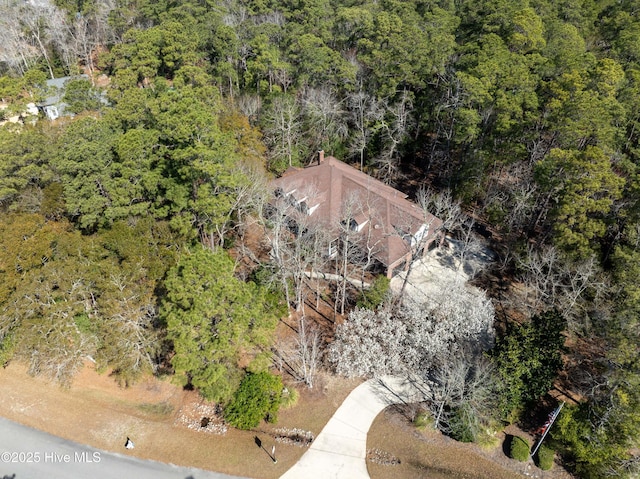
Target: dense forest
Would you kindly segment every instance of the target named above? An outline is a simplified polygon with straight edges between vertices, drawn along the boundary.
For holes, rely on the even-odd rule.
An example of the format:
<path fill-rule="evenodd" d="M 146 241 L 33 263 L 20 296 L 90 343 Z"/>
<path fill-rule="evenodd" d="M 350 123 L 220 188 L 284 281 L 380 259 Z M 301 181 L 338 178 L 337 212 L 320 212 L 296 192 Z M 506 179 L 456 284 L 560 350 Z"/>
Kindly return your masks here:
<path fill-rule="evenodd" d="M 74 117 L 4 125 L 0 130 L 0 356 L 5 364 L 13 358 L 29 362 L 31 371 L 69 382 L 88 356 L 126 384 L 147 372 L 172 375 L 234 411 L 234 399 L 261 378 L 273 386 L 269 371 L 276 322 L 286 311 L 292 277 L 279 273 L 277 261 L 241 273 L 229 249 L 240 242 L 249 218 L 261 214 L 267 177 L 309 162 L 320 148 L 405 191 L 419 184 L 454 199 L 489 234 L 498 258 L 488 277 L 499 278 L 490 289 L 498 324 L 495 345 L 466 375 L 479 383 L 488 361 L 497 380 L 489 394 L 458 394 L 458 401 L 438 408 L 453 435 L 474 440 L 482 426 L 524 420 L 560 377 L 575 401 L 565 407 L 551 436 L 567 467 L 586 478 L 633 477 L 640 469 L 640 354 L 640 202 L 640 6 L 635 0 L 280 0 L 61 0 L 25 2 L 11 0 L 0 5 L 0 114 L 7 118 L 46 98 L 45 79 L 82 73 L 89 75 L 70 83 L 64 98 Z M 361 309 L 356 309 L 352 324 L 367 324 Z M 381 325 L 388 310 L 380 309 L 376 321 Z"/>

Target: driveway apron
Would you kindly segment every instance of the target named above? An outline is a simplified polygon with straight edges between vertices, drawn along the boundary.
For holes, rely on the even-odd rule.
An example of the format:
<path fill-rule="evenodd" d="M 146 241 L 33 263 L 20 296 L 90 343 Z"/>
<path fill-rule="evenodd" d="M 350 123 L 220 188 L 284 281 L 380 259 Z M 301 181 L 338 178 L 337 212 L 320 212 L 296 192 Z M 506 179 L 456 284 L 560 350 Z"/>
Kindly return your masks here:
<path fill-rule="evenodd" d="M 367 381 L 352 391 L 335 413 L 311 445 L 309 449 L 294 466 L 283 475 L 280 479 L 369 479 L 366 465 L 366 443 L 368 431 L 377 415 L 389 405 L 422 401 L 427 395 L 428 387 L 415 378 L 403 378 L 387 376 Z"/>

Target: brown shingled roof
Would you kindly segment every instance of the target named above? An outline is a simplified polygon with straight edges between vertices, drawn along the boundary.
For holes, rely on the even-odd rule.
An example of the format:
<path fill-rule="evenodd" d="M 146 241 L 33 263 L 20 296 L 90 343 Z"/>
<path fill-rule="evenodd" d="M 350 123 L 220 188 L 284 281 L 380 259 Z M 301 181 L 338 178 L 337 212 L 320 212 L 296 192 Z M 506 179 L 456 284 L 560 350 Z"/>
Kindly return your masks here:
<path fill-rule="evenodd" d="M 410 240 L 425 224 L 428 232 L 424 244 L 431 243 L 443 222 L 406 199 L 407 195 L 332 157 L 327 158 L 306 168 L 290 169 L 281 177 L 272 182 L 273 189 L 280 188 L 287 194 L 291 193 L 297 201 L 305 201 L 308 208 L 318 207 L 313 211 L 311 218 L 338 235 L 340 222 L 347 216 L 356 221 L 359 232 L 364 237 L 369 236 L 369 243 L 374 245 L 374 257 L 392 271 L 410 255 Z"/>

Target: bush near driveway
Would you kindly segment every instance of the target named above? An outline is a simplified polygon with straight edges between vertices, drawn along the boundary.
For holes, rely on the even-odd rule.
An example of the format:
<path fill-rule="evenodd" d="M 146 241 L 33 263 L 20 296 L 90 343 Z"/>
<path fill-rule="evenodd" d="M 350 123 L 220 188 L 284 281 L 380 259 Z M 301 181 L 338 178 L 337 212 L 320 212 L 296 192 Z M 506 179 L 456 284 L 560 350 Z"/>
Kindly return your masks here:
<path fill-rule="evenodd" d="M 273 423 L 277 421 L 277 415 L 280 405 L 283 386 L 281 378 L 266 372 L 248 373 L 243 379 L 230 404 L 225 408 L 224 415 L 226 420 L 233 426 L 240 429 L 251 429 L 259 425 L 260 421 L 264 419 Z"/>

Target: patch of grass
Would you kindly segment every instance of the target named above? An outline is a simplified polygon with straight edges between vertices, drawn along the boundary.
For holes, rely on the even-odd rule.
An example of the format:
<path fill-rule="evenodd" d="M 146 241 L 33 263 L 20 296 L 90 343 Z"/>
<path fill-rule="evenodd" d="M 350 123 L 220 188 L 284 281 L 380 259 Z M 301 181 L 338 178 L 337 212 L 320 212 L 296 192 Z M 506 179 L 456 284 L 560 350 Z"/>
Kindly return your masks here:
<path fill-rule="evenodd" d="M 429 412 L 425 411 L 420 413 L 415 417 L 414 422 L 415 427 L 420 430 L 424 430 L 430 427 L 433 428 L 433 418 Z"/>
<path fill-rule="evenodd" d="M 14 361 L 6 368 L 0 368 L 0 381 L 4 392 L 0 396 L 0 416 L 22 421 L 32 427 L 42 427 L 42 417 L 46 417 L 47 430 L 59 436 L 106 450 L 123 452 L 123 434 L 131 434 L 136 447 L 130 454 L 142 458 L 222 472 L 234 476 L 278 479 L 307 451 L 305 447 L 276 442 L 270 424 L 262 424 L 259 431 L 240 431 L 232 428 L 224 435 L 210 434 L 211 423 L 204 431 L 199 421 L 210 414 L 203 414 L 197 417 L 197 427 L 192 429 L 174 421 L 177 411 L 191 404 L 200 404 L 201 400 L 197 393 L 173 385 L 170 381 L 160 382 L 150 375 L 128 388 L 120 388 L 110 376 L 96 374 L 92 366 L 84 369 L 75 377 L 72 389 L 64 389 L 42 377 L 34 378 L 28 374 L 26 365 Z M 282 411 L 276 427 L 309 431 L 317 435 L 347 395 L 363 381 L 344 379 L 319 371 L 317 385 L 315 389 L 299 388 L 300 398 L 297 407 Z M 143 412 L 143 408 L 158 411 L 164 401 L 174 406 L 173 413 L 167 416 Z M 268 451 L 276 443 L 277 464 L 254 442 L 257 434 Z M 27 404 L 37 404 L 37 414 L 21 414 L 15 405 L 23 406 Z"/>
<path fill-rule="evenodd" d="M 164 401 L 159 403 L 144 403 L 137 405 L 137 408 L 146 413 L 158 416 L 168 416 L 173 412 L 174 408 L 172 404 L 167 401 Z"/>
<path fill-rule="evenodd" d="M 294 387 L 288 386 L 283 389 L 281 398 L 280 407 L 284 409 L 288 409 L 294 407 L 298 403 L 299 397 L 299 392 Z"/>
<path fill-rule="evenodd" d="M 73 318 L 76 325 L 79 331 L 86 334 L 93 334 L 96 332 L 96 328 L 95 323 L 91 320 L 87 314 L 79 314 Z"/>
<path fill-rule="evenodd" d="M 495 431 L 491 429 L 482 429 L 478 434 L 476 442 L 482 449 L 487 450 L 492 450 L 498 447 L 500 443 L 500 439 L 496 435 Z"/>
<path fill-rule="evenodd" d="M 467 443 L 476 442 L 480 427 L 479 421 L 477 416 L 467 404 L 463 404 L 460 406 L 452 409 L 452 414 L 449 420 L 449 435 L 453 438 L 458 441 Z"/>

